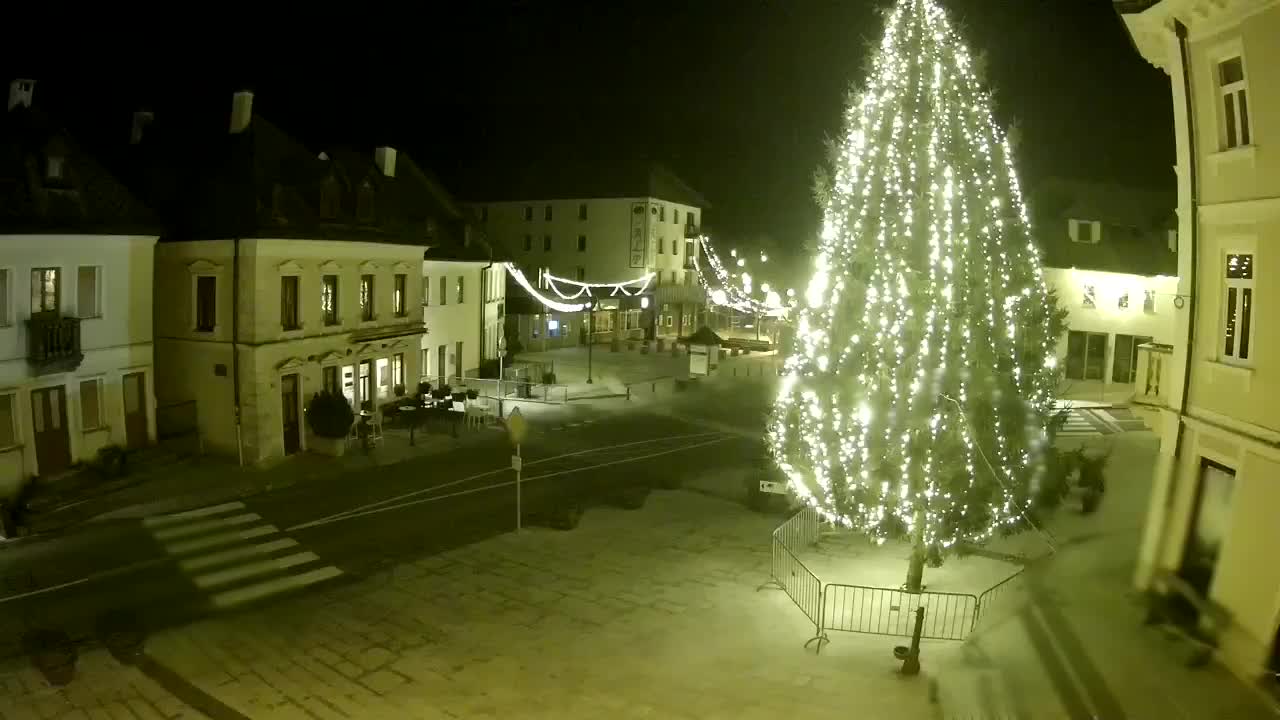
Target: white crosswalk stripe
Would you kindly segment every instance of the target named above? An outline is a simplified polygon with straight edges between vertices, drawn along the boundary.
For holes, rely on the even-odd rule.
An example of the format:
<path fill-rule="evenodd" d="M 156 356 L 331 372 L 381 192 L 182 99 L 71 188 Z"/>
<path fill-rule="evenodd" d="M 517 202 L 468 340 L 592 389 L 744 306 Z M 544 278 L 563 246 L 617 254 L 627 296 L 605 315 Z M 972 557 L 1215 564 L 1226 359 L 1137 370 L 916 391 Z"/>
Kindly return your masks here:
<path fill-rule="evenodd" d="M 301 547 L 297 541 L 282 534 L 277 527 L 266 522 L 238 501 L 177 513 L 143 519 L 143 525 L 172 558 L 196 588 L 208 594 L 208 601 L 214 608 L 227 609 L 341 576 L 342 571 L 331 565 L 325 565 L 318 555 Z"/>

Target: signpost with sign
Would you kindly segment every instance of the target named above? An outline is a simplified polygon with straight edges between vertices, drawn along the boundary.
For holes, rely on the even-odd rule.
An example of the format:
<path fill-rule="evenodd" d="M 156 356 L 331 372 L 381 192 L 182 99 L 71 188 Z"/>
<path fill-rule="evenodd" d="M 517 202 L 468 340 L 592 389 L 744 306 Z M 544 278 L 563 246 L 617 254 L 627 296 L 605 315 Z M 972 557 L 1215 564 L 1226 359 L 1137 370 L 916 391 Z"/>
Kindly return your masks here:
<path fill-rule="evenodd" d="M 516 476 L 515 484 L 516 492 L 516 531 L 519 532 L 522 528 L 522 492 L 521 481 L 522 469 L 521 444 L 528 431 L 528 425 L 518 407 L 515 407 L 506 421 L 506 426 L 509 439 L 514 446 L 515 452 L 511 459 L 511 466 Z"/>

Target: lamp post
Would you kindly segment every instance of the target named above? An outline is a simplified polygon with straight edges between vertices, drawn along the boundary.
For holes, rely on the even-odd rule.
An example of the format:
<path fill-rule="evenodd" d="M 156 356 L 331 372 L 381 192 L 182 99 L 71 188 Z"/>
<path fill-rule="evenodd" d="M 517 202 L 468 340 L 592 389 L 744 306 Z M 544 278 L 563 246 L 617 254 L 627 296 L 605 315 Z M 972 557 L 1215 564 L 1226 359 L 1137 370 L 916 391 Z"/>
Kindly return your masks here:
<path fill-rule="evenodd" d="M 499 375 L 497 383 L 498 407 L 498 418 L 505 417 L 503 413 L 503 403 L 504 399 L 503 386 L 503 380 L 504 372 L 503 363 L 506 351 L 505 329 L 499 336 L 497 352 L 499 361 Z"/>
<path fill-rule="evenodd" d="M 594 319 L 597 301 L 591 297 L 588 307 L 589 316 L 588 321 L 587 343 L 588 345 L 588 373 L 587 384 L 593 384 L 593 375 L 592 360 L 594 332 Z"/>

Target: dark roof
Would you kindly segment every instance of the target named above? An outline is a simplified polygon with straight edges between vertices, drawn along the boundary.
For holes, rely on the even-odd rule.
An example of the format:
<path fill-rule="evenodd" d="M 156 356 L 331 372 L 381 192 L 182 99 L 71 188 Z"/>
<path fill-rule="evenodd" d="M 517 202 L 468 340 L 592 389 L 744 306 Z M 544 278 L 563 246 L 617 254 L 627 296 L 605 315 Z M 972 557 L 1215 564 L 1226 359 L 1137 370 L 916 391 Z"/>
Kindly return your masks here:
<path fill-rule="evenodd" d="M 711 207 L 707 200 L 667 167 L 646 159 L 598 155 L 578 160 L 564 158 L 501 169 L 485 168 L 482 175 L 463 181 L 461 195 L 469 202 L 532 201 L 567 199 L 651 197 L 705 209 Z"/>
<path fill-rule="evenodd" d="M 159 235 L 160 220 L 126 186 L 80 146 L 65 128 L 36 104 L 31 107 L 20 104 L 0 116 L 0 233 Z M 47 179 L 46 170 L 50 158 L 61 159 L 61 178 Z"/>
<path fill-rule="evenodd" d="M 1035 234 L 1043 252 L 1046 267 L 1073 268 L 1147 275 L 1177 275 L 1177 254 L 1169 249 L 1168 231 L 1177 229 L 1175 209 L 1176 197 L 1173 187 L 1163 190 L 1087 181 L 1053 178 L 1040 183 L 1033 189 L 1029 200 Z M 1071 219 L 1101 222 L 1102 238 L 1095 244 L 1072 242 L 1068 225 Z"/>
<path fill-rule="evenodd" d="M 723 339 L 708 327 L 704 325 L 698 329 L 695 333 L 690 336 L 680 339 L 680 342 L 693 345 L 719 345 L 723 344 Z"/>
<path fill-rule="evenodd" d="M 1142 12 L 1160 2 L 1162 0 L 1113 0 L 1114 9 L 1121 14 L 1130 14 Z"/>

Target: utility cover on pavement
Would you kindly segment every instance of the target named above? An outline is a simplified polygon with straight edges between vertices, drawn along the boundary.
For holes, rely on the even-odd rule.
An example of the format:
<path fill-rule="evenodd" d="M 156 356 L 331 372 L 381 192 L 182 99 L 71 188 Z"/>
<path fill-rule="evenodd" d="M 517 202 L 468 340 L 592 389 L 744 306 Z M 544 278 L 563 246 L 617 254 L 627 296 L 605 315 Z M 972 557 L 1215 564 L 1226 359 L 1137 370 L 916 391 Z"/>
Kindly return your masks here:
<path fill-rule="evenodd" d="M 523 441 L 528 431 L 528 425 L 517 407 L 513 409 L 507 419 L 506 424 L 509 437 L 513 445 L 520 445 Z"/>

